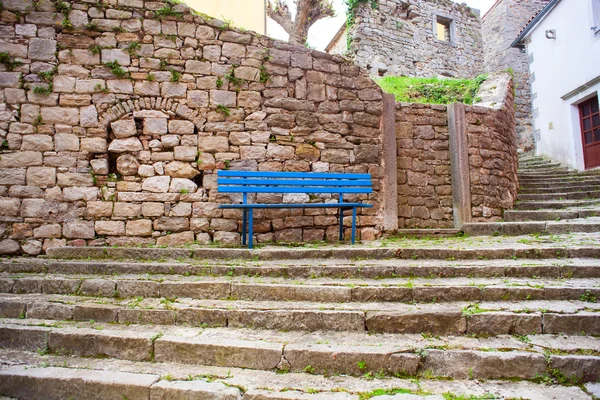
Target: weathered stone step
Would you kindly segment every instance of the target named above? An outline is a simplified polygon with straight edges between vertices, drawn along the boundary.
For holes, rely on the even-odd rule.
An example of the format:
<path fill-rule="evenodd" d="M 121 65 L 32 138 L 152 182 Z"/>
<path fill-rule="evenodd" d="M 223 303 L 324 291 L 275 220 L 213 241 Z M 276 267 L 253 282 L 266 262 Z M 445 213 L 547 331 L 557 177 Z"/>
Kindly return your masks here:
<path fill-rule="evenodd" d="M 23 274 L 19 276 L 11 276 L 4 274 L 0 276 L 0 293 L 12 294 L 53 294 L 87 296 L 121 299 L 143 298 L 234 299 L 238 300 L 340 302 L 392 302 L 415 303 L 430 302 L 437 298 L 437 302 L 458 301 L 489 301 L 498 299 L 498 290 L 504 295 L 514 299 L 521 295 L 521 289 L 531 287 L 542 289 L 533 296 L 538 300 L 578 300 L 586 291 L 600 299 L 600 280 L 591 278 L 583 279 L 571 279 L 567 282 L 555 279 L 497 278 L 404 278 L 355 279 L 343 278 L 312 279 L 308 282 L 281 278 L 271 278 L 266 282 L 264 278 L 242 277 L 225 279 L 204 276 L 191 278 L 163 276 L 144 277 L 131 275 L 126 277 L 102 277 L 89 275 L 84 278 L 68 276 Z"/>
<path fill-rule="evenodd" d="M 399 236 L 403 236 L 415 238 L 424 238 L 447 237 L 451 237 L 455 236 L 460 233 L 460 229 L 452 229 L 430 228 L 424 228 L 422 229 L 401 229 L 394 231 L 394 235 Z"/>
<path fill-rule="evenodd" d="M 588 171 L 582 172 L 569 170 L 567 171 L 562 171 L 548 172 L 544 171 L 536 172 L 518 173 L 519 181 L 524 180 L 535 180 L 542 181 L 554 179 L 564 180 L 565 179 L 574 179 L 597 178 L 600 172 L 596 171 Z"/>
<path fill-rule="evenodd" d="M 137 274 L 146 275 L 146 279 L 170 279 L 174 276 L 203 276 L 226 277 L 244 276 L 253 277 L 284 277 L 292 279 L 343 278 L 376 279 L 388 278 L 433 277 L 468 277 L 476 278 L 495 277 L 600 278 L 600 261 L 594 258 L 561 260 L 553 259 L 524 260 L 512 259 L 487 259 L 483 256 L 474 260 L 459 260 L 448 259 L 434 260 L 417 259 L 369 260 L 354 261 L 344 260 L 287 260 L 276 262 L 259 262 L 240 260 L 233 260 L 223 264 L 219 262 L 185 263 L 179 262 L 149 263 L 137 262 L 50 260 L 23 258 L 0 263 L 0 271 L 11 277 L 37 273 L 58 275 L 68 279 L 76 275 L 116 276 Z M 533 244 L 540 238 L 532 239 Z"/>
<path fill-rule="evenodd" d="M 560 167 L 564 165 L 560 164 L 562 163 L 545 160 L 533 160 L 529 161 L 519 161 L 518 165 L 519 169 L 538 168 L 547 168 Z"/>
<path fill-rule="evenodd" d="M 121 248 L 65 247 L 49 249 L 48 253 L 52 258 L 63 259 L 80 259 L 95 258 L 99 260 L 112 259 L 152 260 L 169 259 L 209 259 L 272 260 L 332 259 L 470 259 L 527 258 L 551 258 L 556 256 L 574 258 L 600 257 L 600 248 L 594 246 L 567 248 L 563 246 L 551 246 L 539 248 L 520 248 L 512 243 L 504 245 L 487 247 L 483 244 L 469 248 L 448 248 L 448 246 L 427 248 L 419 247 L 369 247 L 303 248 L 270 248 L 250 250 L 235 248 L 222 249 L 216 248 L 185 249 L 173 248 L 169 249 L 155 248 Z"/>
<path fill-rule="evenodd" d="M 562 200 L 540 201 L 520 201 L 515 204 L 515 209 L 520 210 L 542 210 L 561 209 L 575 207 L 589 206 L 593 206 L 600 205 L 600 201 L 596 199 L 590 200 Z"/>
<path fill-rule="evenodd" d="M 553 166 L 544 165 L 543 168 L 541 165 L 540 167 L 536 166 L 526 168 L 524 167 L 518 169 L 518 174 L 526 176 L 526 175 L 549 174 L 573 172 L 570 168 L 561 165 Z"/>
<path fill-rule="evenodd" d="M 433 334 L 411 335 L 397 334 L 369 335 L 365 333 L 322 334 L 290 333 L 271 331 L 252 332 L 247 330 L 208 328 L 199 332 L 195 329 L 160 327 L 124 327 L 95 324 L 63 324 L 53 327 L 24 325 L 18 321 L 9 321 L 0 327 L 3 347 L 13 349 L 83 357 L 107 357 L 131 361 L 214 366 L 263 370 L 282 370 L 296 373 L 308 371 L 319 374 L 345 374 L 355 376 L 367 374 L 418 376 L 426 371 L 434 376 L 461 379 L 532 379 L 545 374 L 549 368 L 558 369 L 568 376 L 576 376 L 578 383 L 595 381 L 600 378 L 600 340 L 592 337 L 544 336 L 529 330 L 520 338 L 508 336 L 487 338 L 444 337 Z M 467 320 L 476 326 L 487 323 L 474 315 Z M 522 330 L 534 328 L 531 320 L 522 324 Z M 44 321 L 31 321 L 40 324 Z"/>
<path fill-rule="evenodd" d="M 590 233 L 600 232 L 600 218 L 596 217 L 559 221 L 511 222 L 473 223 L 467 223 L 463 225 L 463 230 L 467 235 L 478 236 L 511 235 L 516 236 L 530 234 L 552 235 L 555 234 L 564 234 L 572 232 L 592 232 Z"/>
<path fill-rule="evenodd" d="M 582 209 L 570 211 L 564 210 L 536 210 L 532 211 L 518 210 L 507 210 L 504 214 L 504 220 L 507 222 L 543 221 L 554 221 L 569 219 L 595 217 L 600 216 L 600 207 L 596 209 Z"/>
<path fill-rule="evenodd" d="M 592 191 L 582 190 L 580 191 L 569 191 L 552 193 L 532 194 L 518 194 L 517 198 L 518 201 L 529 200 L 571 200 L 594 199 L 600 199 L 600 191 Z"/>
<path fill-rule="evenodd" d="M 563 386 L 549 383 L 555 378 L 548 373 L 544 374 L 546 383 L 542 384 L 526 381 L 505 381 L 443 380 L 420 377 L 418 381 L 393 377 L 381 379 L 378 374 L 368 374 L 364 377 L 338 376 L 325 376 L 300 372 L 285 373 L 235 368 L 140 362 L 133 363 L 114 359 L 106 360 L 72 356 L 40 355 L 36 353 L 21 351 L 0 351 L 0 362 L 12 367 L 2 374 L 8 393 L 30 399 L 41 387 L 52 387 L 45 392 L 49 396 L 58 393 L 61 400 L 76 393 L 90 391 L 86 386 L 93 384 L 97 389 L 87 398 L 94 399 L 95 392 L 106 393 L 105 382 L 100 379 L 107 373 L 119 373 L 118 378 L 135 379 L 138 374 L 154 376 L 157 382 L 149 386 L 150 399 L 189 399 L 296 400 L 357 400 L 376 396 L 382 399 L 389 398 L 381 395 L 398 393 L 406 399 L 440 400 L 446 398 L 492 398 L 499 399 L 521 397 L 543 400 L 559 399 L 564 400 L 592 400 L 581 388 L 574 386 Z M 76 369 L 79 378 L 76 382 L 59 377 L 71 377 L 70 369 Z M 584 386 L 590 393 L 594 393 L 595 384 L 589 383 Z M 241 390 L 239 395 L 231 394 L 237 389 Z M 233 392 L 224 392 L 224 386 Z"/>
<path fill-rule="evenodd" d="M 588 192 L 596 192 L 600 191 L 600 185 L 596 184 L 583 184 L 583 183 L 579 186 L 560 186 L 544 188 L 534 188 L 530 189 L 526 188 L 519 189 L 519 194 L 544 194 L 567 193 L 578 193 L 583 191 Z"/>
<path fill-rule="evenodd" d="M 200 300 L 182 299 L 147 299 L 134 302 L 121 303 L 105 300 L 33 295 L 3 296 L 0 302 L 0 315 L 9 318 L 23 318 L 86 321 L 90 320 L 107 323 L 159 325 L 172 325 L 267 329 L 291 331 L 346 331 L 388 333 L 417 333 L 426 332 L 449 335 L 476 333 L 466 325 L 465 312 L 469 314 L 469 307 L 474 307 L 478 314 L 477 320 L 486 319 L 487 334 L 518 333 L 528 333 L 530 328 L 535 328 L 535 332 L 576 334 L 582 331 L 592 334 L 600 334 L 600 313 L 596 312 L 600 306 L 592 302 L 598 297 L 587 290 L 581 298 L 588 301 L 535 300 L 537 295 L 543 293 L 543 289 L 528 287 L 509 291 L 501 288 L 488 292 L 488 301 L 477 306 L 478 300 L 458 302 L 439 302 L 434 293 L 429 293 L 430 303 L 412 304 L 385 302 L 345 303 L 325 302 Z M 526 330 L 519 330 L 521 325 L 534 321 Z M 455 295 L 451 293 L 440 293 L 439 298 Z"/>
<path fill-rule="evenodd" d="M 591 185 L 596 186 L 600 185 L 600 179 L 583 179 L 585 180 L 569 181 L 565 181 L 563 182 L 557 181 L 549 183 L 547 182 L 535 182 L 537 183 L 520 182 L 521 191 L 522 190 L 553 189 L 566 188 L 566 187 L 577 188 L 586 188 Z"/>

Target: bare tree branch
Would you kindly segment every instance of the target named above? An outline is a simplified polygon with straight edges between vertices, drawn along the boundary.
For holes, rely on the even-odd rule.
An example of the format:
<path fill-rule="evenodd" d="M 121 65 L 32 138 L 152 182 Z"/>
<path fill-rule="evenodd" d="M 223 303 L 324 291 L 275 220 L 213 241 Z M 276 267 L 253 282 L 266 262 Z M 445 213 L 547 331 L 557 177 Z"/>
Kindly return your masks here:
<path fill-rule="evenodd" d="M 305 45 L 307 38 L 309 29 L 314 23 L 323 18 L 335 16 L 335 12 L 332 4 L 332 0 L 294 0 L 297 7 L 295 18 L 292 20 L 291 12 L 284 0 L 267 0 L 267 15 L 277 22 L 290 36 L 289 43 Z"/>

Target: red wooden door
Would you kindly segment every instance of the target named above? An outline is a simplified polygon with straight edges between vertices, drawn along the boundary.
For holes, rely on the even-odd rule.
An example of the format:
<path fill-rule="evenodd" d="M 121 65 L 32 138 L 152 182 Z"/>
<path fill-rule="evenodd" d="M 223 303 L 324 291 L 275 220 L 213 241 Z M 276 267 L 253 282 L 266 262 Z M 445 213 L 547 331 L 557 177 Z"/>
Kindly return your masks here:
<path fill-rule="evenodd" d="M 579 105 L 580 117 L 585 167 L 587 169 L 600 166 L 600 114 L 598 97 L 596 96 L 584 102 Z"/>

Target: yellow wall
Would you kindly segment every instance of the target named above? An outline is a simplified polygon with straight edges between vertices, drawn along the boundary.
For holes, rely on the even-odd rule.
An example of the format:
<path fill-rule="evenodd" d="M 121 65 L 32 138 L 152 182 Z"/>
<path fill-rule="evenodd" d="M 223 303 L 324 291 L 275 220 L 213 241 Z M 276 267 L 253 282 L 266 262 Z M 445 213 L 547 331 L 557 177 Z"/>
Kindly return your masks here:
<path fill-rule="evenodd" d="M 257 32 L 257 33 L 266 34 L 265 19 L 265 0 L 184 0 L 190 7 L 200 12 L 221 20 L 225 19 L 232 21 L 234 26 Z"/>

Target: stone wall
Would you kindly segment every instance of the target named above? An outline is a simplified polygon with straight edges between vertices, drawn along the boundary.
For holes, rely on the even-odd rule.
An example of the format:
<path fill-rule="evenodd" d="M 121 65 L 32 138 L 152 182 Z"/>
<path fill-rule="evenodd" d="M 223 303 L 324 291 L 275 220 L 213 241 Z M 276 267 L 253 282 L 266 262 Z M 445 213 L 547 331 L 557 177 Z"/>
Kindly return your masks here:
<path fill-rule="evenodd" d="M 377 8 L 373 9 L 369 2 L 360 3 L 355 12 L 356 16 L 354 24 L 350 30 L 351 43 L 348 54 L 360 66 L 366 68 L 373 76 L 396 75 L 427 77 L 441 75 L 453 77 L 472 77 L 484 72 L 483 57 L 483 47 L 481 33 L 481 24 L 478 13 L 467 6 L 458 4 L 450 0 L 377 0 Z M 434 30 L 436 15 L 452 21 L 452 42 L 445 42 L 438 40 Z"/>
<path fill-rule="evenodd" d="M 486 71 L 491 72 L 513 69 L 516 95 L 517 142 L 519 148 L 528 151 L 532 150 L 535 144 L 533 129 L 532 105 L 529 70 L 529 63 L 526 54 L 515 48 L 509 47 L 531 18 L 537 14 L 550 0 L 501 0 L 483 17 L 482 30 L 485 46 L 485 65 Z"/>
<path fill-rule="evenodd" d="M 344 59 L 231 28 L 222 22 L 193 14 L 187 6 L 143 0 L 77 1 L 52 3 L 48 1 L 4 0 L 0 26 L 0 52 L 7 52 L 13 65 L 0 65 L 0 202 L 0 253 L 38 254 L 50 247 L 69 245 L 173 245 L 200 242 L 240 243 L 241 214 L 234 210 L 218 210 L 218 204 L 240 201 L 239 197 L 216 193 L 216 170 L 225 168 L 266 171 L 311 171 L 372 173 L 375 193 L 354 197 L 376 207 L 359 211 L 359 234 L 362 239 L 374 239 L 381 234 L 381 133 L 382 93 L 366 73 Z M 295 210 L 258 211 L 254 216 L 257 242 L 279 241 L 298 242 L 337 238 L 337 210 Z M 264 195 L 253 200 L 278 203 L 282 196 Z M 283 200 L 324 201 L 320 198 L 292 196 Z"/>
<path fill-rule="evenodd" d="M 443 105 L 396 103 L 396 129 L 397 151 L 398 185 L 398 212 L 399 228 L 449 228 L 453 226 L 452 180 L 450 164 L 448 133 L 447 107 Z"/>
<path fill-rule="evenodd" d="M 517 193 L 519 185 L 517 172 L 518 162 L 513 82 L 508 74 L 493 76 L 483 84 L 478 95 L 483 99 L 479 105 L 465 107 L 467 128 L 468 152 L 470 171 L 470 182 L 472 214 L 473 222 L 498 221 L 502 220 L 504 210 L 512 208 L 517 198 Z"/>
<path fill-rule="evenodd" d="M 517 170 L 518 160 L 516 141 L 512 80 L 508 74 L 492 75 L 481 87 L 477 95 L 482 101 L 476 105 L 459 107 L 455 119 L 456 126 L 451 128 L 450 108 L 444 105 L 396 103 L 395 130 L 397 149 L 398 195 L 398 224 L 400 229 L 431 228 L 453 228 L 457 222 L 455 207 L 466 206 L 466 222 L 485 222 L 502 220 L 504 210 L 511 209 L 516 199 L 518 184 Z M 453 179 L 465 180 L 466 198 L 471 200 L 468 205 L 453 188 Z M 463 139 L 465 143 L 464 154 L 455 154 L 450 151 L 452 140 L 457 141 Z M 462 164 L 460 158 L 469 161 Z"/>

